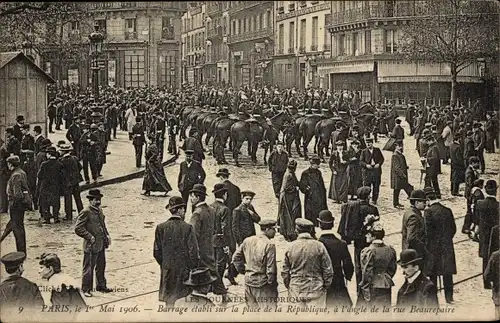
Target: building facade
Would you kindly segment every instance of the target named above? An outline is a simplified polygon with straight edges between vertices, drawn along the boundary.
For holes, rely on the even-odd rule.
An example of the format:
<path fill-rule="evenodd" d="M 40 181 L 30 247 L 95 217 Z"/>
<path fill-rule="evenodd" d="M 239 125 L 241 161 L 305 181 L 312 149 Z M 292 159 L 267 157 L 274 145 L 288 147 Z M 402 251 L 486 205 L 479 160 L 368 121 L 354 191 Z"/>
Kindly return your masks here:
<path fill-rule="evenodd" d="M 274 1 L 231 1 L 228 12 L 230 23 L 230 34 L 227 38 L 230 53 L 229 60 L 229 67 L 232 86 L 236 87 L 268 84 L 272 84 L 272 79 L 273 75 L 272 68 L 273 66 L 272 61 L 274 49 Z"/>
<path fill-rule="evenodd" d="M 230 1 L 206 1 L 206 12 L 207 16 L 206 23 L 206 33 L 207 37 L 206 50 L 205 74 L 207 83 L 229 84 L 229 47 L 227 43 L 227 38 L 230 33 L 229 14 Z"/>
<path fill-rule="evenodd" d="M 309 87 L 319 87 L 320 83 L 317 60 L 325 57 L 329 57 L 330 53 L 330 34 L 325 24 L 331 14 L 331 1 L 276 1 L 275 9 L 276 21 L 275 36 L 276 34 L 275 53 L 273 61 L 274 83 L 281 87 L 289 88 L 292 87 L 302 90 Z"/>
<path fill-rule="evenodd" d="M 419 1 L 332 1 L 331 20 L 326 23 L 331 35 L 331 58 L 318 61 L 318 73 L 323 86 L 335 91 L 346 90 L 360 91 L 363 100 L 367 100 L 387 102 L 391 101 L 397 105 L 403 105 L 412 100 L 423 103 L 444 105 L 449 103 L 451 88 L 449 65 L 443 64 L 427 64 L 404 61 L 397 57 L 398 45 L 402 34 L 400 26 L 414 17 Z M 472 62 L 470 66 L 461 71 L 458 76 L 459 87 L 457 91 L 459 99 L 476 98 L 481 91 L 482 83 L 477 62 Z"/>
<path fill-rule="evenodd" d="M 204 69 L 206 58 L 205 49 L 207 45 L 206 30 L 205 26 L 206 24 L 205 2 L 202 1 L 190 2 L 187 10 L 182 17 L 182 56 L 183 82 L 195 85 L 203 84 L 206 80 L 204 73 Z"/>
<path fill-rule="evenodd" d="M 105 66 L 100 72 L 99 84 L 127 88 L 131 87 L 156 86 L 175 88 L 181 86 L 181 55 L 180 51 L 181 17 L 186 7 L 186 3 L 182 2 L 97 2 L 88 4 L 93 18 L 92 24 L 98 24 L 100 31 L 104 34 Z M 89 60 L 75 62 L 68 62 L 63 71 L 59 71 L 62 76 L 63 84 L 77 83 L 84 87 L 89 86 L 92 81 Z M 70 24 L 68 32 L 81 37 L 84 51 L 88 51 L 88 45 L 84 44 L 88 38 L 88 34 L 79 32 L 79 22 Z M 44 63 L 45 70 L 51 74 L 56 73 L 50 66 L 55 64 L 48 58 Z"/>

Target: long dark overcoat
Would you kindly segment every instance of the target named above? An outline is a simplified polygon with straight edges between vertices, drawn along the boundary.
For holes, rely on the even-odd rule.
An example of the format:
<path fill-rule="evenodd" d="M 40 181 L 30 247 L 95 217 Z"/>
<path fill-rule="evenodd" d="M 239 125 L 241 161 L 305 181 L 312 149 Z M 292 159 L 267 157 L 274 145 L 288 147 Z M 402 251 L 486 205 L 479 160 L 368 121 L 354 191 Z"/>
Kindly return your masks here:
<path fill-rule="evenodd" d="M 278 222 L 280 233 L 284 236 L 286 240 L 292 240 L 296 237 L 295 230 L 295 219 L 301 217 L 301 203 L 298 188 L 299 183 L 294 172 L 287 171 L 284 176 L 280 192 L 278 212 Z"/>
<path fill-rule="evenodd" d="M 49 159 L 42 163 L 38 172 L 37 179 L 38 177 L 37 190 L 39 193 L 39 197 L 40 203 L 43 199 L 50 205 L 56 204 L 63 192 L 63 187 L 64 182 L 63 177 L 64 176 L 62 164 L 56 159 Z"/>
<path fill-rule="evenodd" d="M 304 170 L 301 176 L 299 183 L 299 188 L 302 193 L 304 193 L 304 210 L 305 218 L 311 221 L 316 225 L 318 216 L 320 211 L 328 209 L 327 204 L 326 189 L 322 175 L 320 169 L 307 168 L 309 169 Z"/>
<path fill-rule="evenodd" d="M 161 273 L 159 293 L 159 300 L 167 303 L 172 304 L 178 299 L 186 296 L 190 294 L 190 289 L 182 283 L 188 276 L 190 270 L 197 267 L 199 259 L 198 256 L 198 245 L 194 231 L 192 226 L 178 217 L 172 217 L 156 227 L 153 255 L 161 269 Z"/>
<path fill-rule="evenodd" d="M 193 212 L 191 217 L 190 222 L 194 230 L 198 244 L 200 259 L 200 265 L 208 268 L 212 271 L 215 271 L 215 257 L 213 245 L 213 240 L 215 220 L 215 210 L 205 203 L 204 204 L 198 205 Z"/>
<path fill-rule="evenodd" d="M 456 183 L 460 184 L 465 182 L 465 170 L 466 170 L 463 151 L 463 147 L 458 143 L 453 142 L 450 146 L 451 171 L 450 176 L 450 180 L 452 183 Z"/>
<path fill-rule="evenodd" d="M 391 162 L 391 171 L 390 175 L 391 185 L 391 189 L 405 189 L 408 185 L 408 167 L 405 156 L 402 153 L 396 152 L 392 155 Z"/>
<path fill-rule="evenodd" d="M 430 275 L 445 275 L 456 274 L 457 272 L 454 248 L 453 243 L 453 238 L 456 232 L 456 226 L 453 214 L 451 210 L 440 203 L 434 203 L 425 210 L 424 215 L 426 230 L 426 244 L 428 252 L 427 267 L 427 273 Z"/>
<path fill-rule="evenodd" d="M 491 234 L 492 230 L 494 226 L 499 225 L 499 203 L 494 197 L 488 196 L 483 200 L 478 200 L 476 206 L 475 211 L 479 220 L 479 255 L 481 258 L 485 258 L 489 257 L 489 246 Z"/>

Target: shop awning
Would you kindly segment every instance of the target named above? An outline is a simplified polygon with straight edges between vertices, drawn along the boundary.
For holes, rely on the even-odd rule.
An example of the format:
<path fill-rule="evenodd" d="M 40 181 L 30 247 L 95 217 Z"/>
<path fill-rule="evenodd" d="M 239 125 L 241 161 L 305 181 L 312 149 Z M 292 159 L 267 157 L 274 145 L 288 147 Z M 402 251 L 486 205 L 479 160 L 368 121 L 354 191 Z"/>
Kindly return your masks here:
<path fill-rule="evenodd" d="M 347 65 L 327 66 L 318 66 L 318 74 L 331 74 L 350 73 L 354 73 L 373 72 L 374 68 L 374 64 L 372 61 L 371 63 L 355 64 L 351 63 Z"/>

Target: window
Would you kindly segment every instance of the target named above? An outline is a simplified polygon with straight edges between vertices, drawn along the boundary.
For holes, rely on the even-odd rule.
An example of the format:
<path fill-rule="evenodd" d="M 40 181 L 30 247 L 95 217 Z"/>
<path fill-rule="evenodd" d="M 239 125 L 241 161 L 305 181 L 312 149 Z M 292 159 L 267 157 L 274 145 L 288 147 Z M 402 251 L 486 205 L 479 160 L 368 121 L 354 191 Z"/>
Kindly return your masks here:
<path fill-rule="evenodd" d="M 232 32 L 233 34 L 237 34 L 236 25 L 236 20 L 233 20 L 232 23 Z"/>
<path fill-rule="evenodd" d="M 300 22 L 300 46 L 298 46 L 304 50 L 305 50 L 306 42 L 306 19 L 302 19 Z"/>
<path fill-rule="evenodd" d="M 79 28 L 79 22 L 77 21 L 72 21 L 70 24 L 70 30 L 73 31 L 77 31 Z"/>
<path fill-rule="evenodd" d="M 273 24 L 272 21 L 272 14 L 270 10 L 268 10 L 267 13 L 267 22 L 266 29 L 267 29 L 271 28 Z"/>
<path fill-rule="evenodd" d="M 141 52 L 141 54 L 128 54 L 126 51 L 125 56 L 125 87 L 140 87 L 144 86 L 144 56 Z"/>
<path fill-rule="evenodd" d="M 398 47 L 397 45 L 398 41 L 397 36 L 398 34 L 396 30 L 385 30 L 385 51 L 388 53 L 393 53 L 397 52 Z"/>
<path fill-rule="evenodd" d="M 228 19 L 229 18 L 225 17 L 223 19 L 223 34 L 225 35 L 227 34 L 228 24 Z"/>
<path fill-rule="evenodd" d="M 364 53 L 368 54 L 371 53 L 371 32 L 370 30 L 366 30 L 364 33 L 364 49 L 365 47 Z"/>
<path fill-rule="evenodd" d="M 170 88 L 176 86 L 176 82 L 175 81 L 176 79 L 175 56 L 167 55 L 169 56 L 163 56 L 163 67 L 160 67 L 161 73 L 161 80 L 164 86 L 166 86 Z"/>
<path fill-rule="evenodd" d="M 241 34 L 242 32 L 242 21 L 240 18 L 238 21 L 238 33 L 236 34 Z"/>
<path fill-rule="evenodd" d="M 137 39 L 136 22 L 136 18 L 128 18 L 130 19 L 125 19 L 125 38 L 126 40 L 133 39 Z"/>
<path fill-rule="evenodd" d="M 294 22 L 290 22 L 289 25 L 289 53 L 294 53 L 295 47 L 295 24 Z"/>
<path fill-rule="evenodd" d="M 313 17 L 312 20 L 312 36 L 311 51 L 318 51 L 318 26 L 318 17 Z"/>
<path fill-rule="evenodd" d="M 284 40 L 283 42 L 284 34 L 284 24 L 280 24 L 279 26 L 278 41 L 278 53 L 281 54 L 283 53 L 284 47 Z"/>
<path fill-rule="evenodd" d="M 395 1 L 391 0 L 393 1 L 385 1 L 385 5 L 386 13 L 387 17 L 393 17 L 394 15 L 394 9 Z"/>
<path fill-rule="evenodd" d="M 106 33 L 106 20 L 104 19 L 100 19 L 95 21 L 95 25 L 99 26 L 99 30 L 103 33 Z"/>
<path fill-rule="evenodd" d="M 162 17 L 162 39 L 173 40 L 175 39 L 174 24 L 173 26 L 172 18 L 170 17 Z"/>
<path fill-rule="evenodd" d="M 245 17 L 243 20 L 243 33 L 246 33 L 247 31 L 247 20 Z"/>
<path fill-rule="evenodd" d="M 356 56 L 360 55 L 359 54 L 358 41 L 358 33 L 353 33 L 352 36 L 352 50 L 351 55 Z"/>
<path fill-rule="evenodd" d="M 338 36 L 338 41 L 337 45 L 338 53 L 339 56 L 343 56 L 345 54 L 344 50 L 345 48 L 344 46 L 345 36 L 346 35 L 342 34 Z"/>
<path fill-rule="evenodd" d="M 325 25 L 324 30 L 324 46 L 323 50 L 328 51 L 332 50 L 331 49 L 331 35 L 328 29 Z M 331 14 L 326 14 L 325 17 L 325 22 L 331 21 L 330 20 Z"/>

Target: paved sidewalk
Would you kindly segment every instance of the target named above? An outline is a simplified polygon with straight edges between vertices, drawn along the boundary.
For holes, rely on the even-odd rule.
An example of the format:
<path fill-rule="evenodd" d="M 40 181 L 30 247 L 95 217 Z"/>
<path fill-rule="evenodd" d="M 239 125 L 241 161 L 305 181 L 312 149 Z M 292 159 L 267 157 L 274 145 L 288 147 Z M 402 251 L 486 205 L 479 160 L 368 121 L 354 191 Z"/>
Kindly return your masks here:
<path fill-rule="evenodd" d="M 144 170 L 144 163 L 145 165 L 144 154 L 142 160 L 142 164 L 140 168 L 135 168 L 135 151 L 131 141 L 128 138 L 128 132 L 122 131 L 117 131 L 117 138 L 109 141 L 107 150 L 110 154 L 106 156 L 107 161 L 102 170 L 102 177 L 98 178 L 98 182 L 115 178 L 135 173 Z M 49 138 L 55 146 L 59 140 L 65 140 L 67 143 L 66 134 L 66 130 L 56 130 L 55 133 L 49 134 Z M 167 153 L 167 141 L 165 141 L 165 148 L 164 161 L 168 159 L 172 156 Z M 146 146 L 142 147 L 145 151 Z M 81 185 L 85 183 L 86 182 L 82 182 Z"/>

